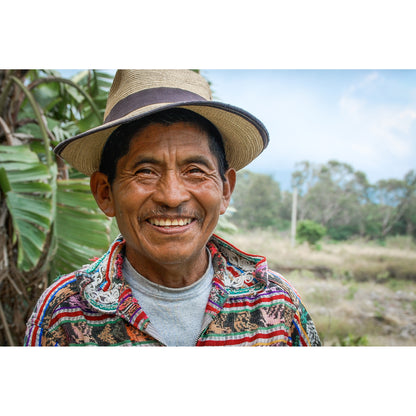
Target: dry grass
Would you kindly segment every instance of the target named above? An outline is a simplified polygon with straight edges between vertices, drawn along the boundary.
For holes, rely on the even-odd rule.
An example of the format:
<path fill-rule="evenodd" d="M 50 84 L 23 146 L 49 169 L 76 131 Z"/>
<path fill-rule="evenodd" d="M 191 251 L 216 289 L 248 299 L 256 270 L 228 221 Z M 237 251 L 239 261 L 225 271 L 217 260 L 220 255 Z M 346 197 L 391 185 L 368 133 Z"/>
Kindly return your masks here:
<path fill-rule="evenodd" d="M 299 292 L 317 327 L 324 345 L 416 345 L 416 248 L 411 244 L 388 244 L 384 247 L 359 241 L 350 243 L 328 244 L 323 243 L 321 250 L 315 250 L 306 245 L 292 247 L 289 240 L 264 231 L 241 233 L 223 236 L 245 252 L 264 255 L 268 259 L 269 267 L 284 274 Z"/>
<path fill-rule="evenodd" d="M 406 282 L 406 286 L 400 290 L 393 290 L 389 285 L 372 282 L 364 282 L 346 281 L 334 279 L 320 279 L 313 276 L 300 273 L 291 273 L 288 278 L 300 293 L 307 308 L 313 317 L 319 333 L 325 345 L 339 345 L 349 338 L 361 338 L 362 342 L 371 345 L 416 345 L 416 284 L 412 282 Z"/>
<path fill-rule="evenodd" d="M 362 241 L 356 241 L 352 243 L 340 243 L 334 244 L 322 243 L 320 250 L 309 247 L 307 243 L 293 247 L 291 245 L 289 239 L 262 230 L 248 233 L 239 233 L 224 236 L 244 250 L 255 254 L 260 253 L 267 257 L 271 268 L 286 272 L 303 269 L 316 271 L 328 277 L 328 274 L 339 277 L 353 278 L 360 281 L 386 281 L 391 279 L 416 281 L 416 247 L 405 248 L 385 247 Z"/>

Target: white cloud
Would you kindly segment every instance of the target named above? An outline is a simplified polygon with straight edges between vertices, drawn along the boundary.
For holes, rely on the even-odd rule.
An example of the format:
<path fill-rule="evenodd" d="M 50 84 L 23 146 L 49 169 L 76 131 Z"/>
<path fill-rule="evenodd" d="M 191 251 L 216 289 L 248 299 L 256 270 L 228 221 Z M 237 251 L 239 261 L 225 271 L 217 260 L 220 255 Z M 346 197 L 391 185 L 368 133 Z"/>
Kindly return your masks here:
<path fill-rule="evenodd" d="M 317 163 L 324 163 L 333 158 L 350 164 L 356 169 L 366 173 L 370 181 L 394 177 L 402 178 L 407 171 L 416 167 L 416 99 L 415 76 L 410 73 L 402 73 L 391 71 L 343 71 L 291 72 L 281 73 L 277 71 L 273 74 L 266 74 L 244 78 L 222 73 L 222 82 L 214 82 L 219 96 L 226 101 L 246 109 L 262 120 L 270 132 L 271 140 L 269 147 L 250 167 L 254 170 L 274 172 L 283 169 L 292 170 L 296 162 L 307 160 Z"/>
<path fill-rule="evenodd" d="M 377 81 L 383 80 L 383 79 L 380 74 L 381 73 L 374 71 L 376 72 L 372 72 L 366 76 L 365 76 L 363 80 L 357 84 L 350 86 L 354 90 L 363 90 L 369 87 L 375 83 Z"/>
<path fill-rule="evenodd" d="M 360 118 L 361 113 L 365 103 L 364 101 L 357 98 L 345 95 L 340 98 L 339 102 L 339 106 L 342 112 L 353 119 L 354 121 L 358 121 Z"/>
<path fill-rule="evenodd" d="M 356 121 L 362 118 L 362 113 L 368 105 L 368 101 L 367 94 L 374 88 L 377 81 L 382 82 L 383 79 L 378 72 L 372 72 L 357 82 L 351 84 L 347 87 L 346 91 L 339 100 L 338 104 L 342 112 L 351 117 Z"/>
<path fill-rule="evenodd" d="M 350 146 L 344 155 L 344 160 L 349 159 L 354 161 L 353 165 L 375 177 L 387 177 L 391 174 L 403 176 L 403 171 L 412 168 L 416 152 L 415 140 L 416 126 L 416 104 L 409 94 L 410 100 L 406 101 L 408 97 L 402 96 L 395 89 L 396 85 L 390 84 L 388 79 L 377 72 L 372 72 L 363 79 L 349 86 L 339 100 L 338 105 L 344 129 L 343 138 L 349 140 Z M 387 89 L 388 94 L 384 94 Z"/>

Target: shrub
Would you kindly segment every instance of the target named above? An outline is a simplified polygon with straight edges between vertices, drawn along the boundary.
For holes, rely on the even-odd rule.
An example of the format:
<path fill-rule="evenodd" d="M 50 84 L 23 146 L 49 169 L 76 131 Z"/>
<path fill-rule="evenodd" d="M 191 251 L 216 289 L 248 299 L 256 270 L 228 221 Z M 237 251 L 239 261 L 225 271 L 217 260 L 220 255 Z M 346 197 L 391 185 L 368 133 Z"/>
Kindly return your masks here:
<path fill-rule="evenodd" d="M 315 246 L 320 239 L 326 234 L 326 228 L 320 224 L 317 223 L 311 220 L 303 220 L 298 223 L 296 233 L 296 238 L 299 243 L 308 242 L 308 245 Z"/>
<path fill-rule="evenodd" d="M 327 233 L 330 238 L 336 241 L 345 241 L 358 234 L 357 230 L 353 227 L 343 226 L 340 226 L 336 227 L 328 227 Z"/>

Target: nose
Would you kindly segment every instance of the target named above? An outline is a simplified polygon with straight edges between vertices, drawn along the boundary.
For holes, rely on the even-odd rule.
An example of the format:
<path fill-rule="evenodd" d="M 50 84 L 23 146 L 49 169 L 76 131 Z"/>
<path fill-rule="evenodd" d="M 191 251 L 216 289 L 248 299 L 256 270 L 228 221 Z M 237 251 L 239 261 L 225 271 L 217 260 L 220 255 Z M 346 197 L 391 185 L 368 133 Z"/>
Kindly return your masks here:
<path fill-rule="evenodd" d="M 168 170 L 160 179 L 153 194 L 153 200 L 158 204 L 172 208 L 178 207 L 179 206 L 190 199 L 190 194 L 185 185 L 182 178 L 173 170 Z"/>

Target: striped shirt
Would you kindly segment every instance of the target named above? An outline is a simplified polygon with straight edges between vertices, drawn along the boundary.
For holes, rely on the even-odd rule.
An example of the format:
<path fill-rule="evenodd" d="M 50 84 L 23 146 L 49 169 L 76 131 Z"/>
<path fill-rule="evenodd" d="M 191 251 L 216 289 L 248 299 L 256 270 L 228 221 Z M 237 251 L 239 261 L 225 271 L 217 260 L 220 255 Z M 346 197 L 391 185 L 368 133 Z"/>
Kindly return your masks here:
<path fill-rule="evenodd" d="M 268 269 L 266 259 L 261 256 L 246 254 L 214 234 L 207 245 L 211 255 L 214 275 L 200 334 L 195 346 L 321 346 L 320 340 L 312 320 L 295 290 L 281 275 Z M 123 279 L 122 268 L 126 243 L 120 235 L 101 258 L 74 273 L 59 277 L 41 296 L 28 322 L 24 346 L 89 346 L 159 346 L 163 345 L 146 314 L 132 294 L 131 289 Z"/>

